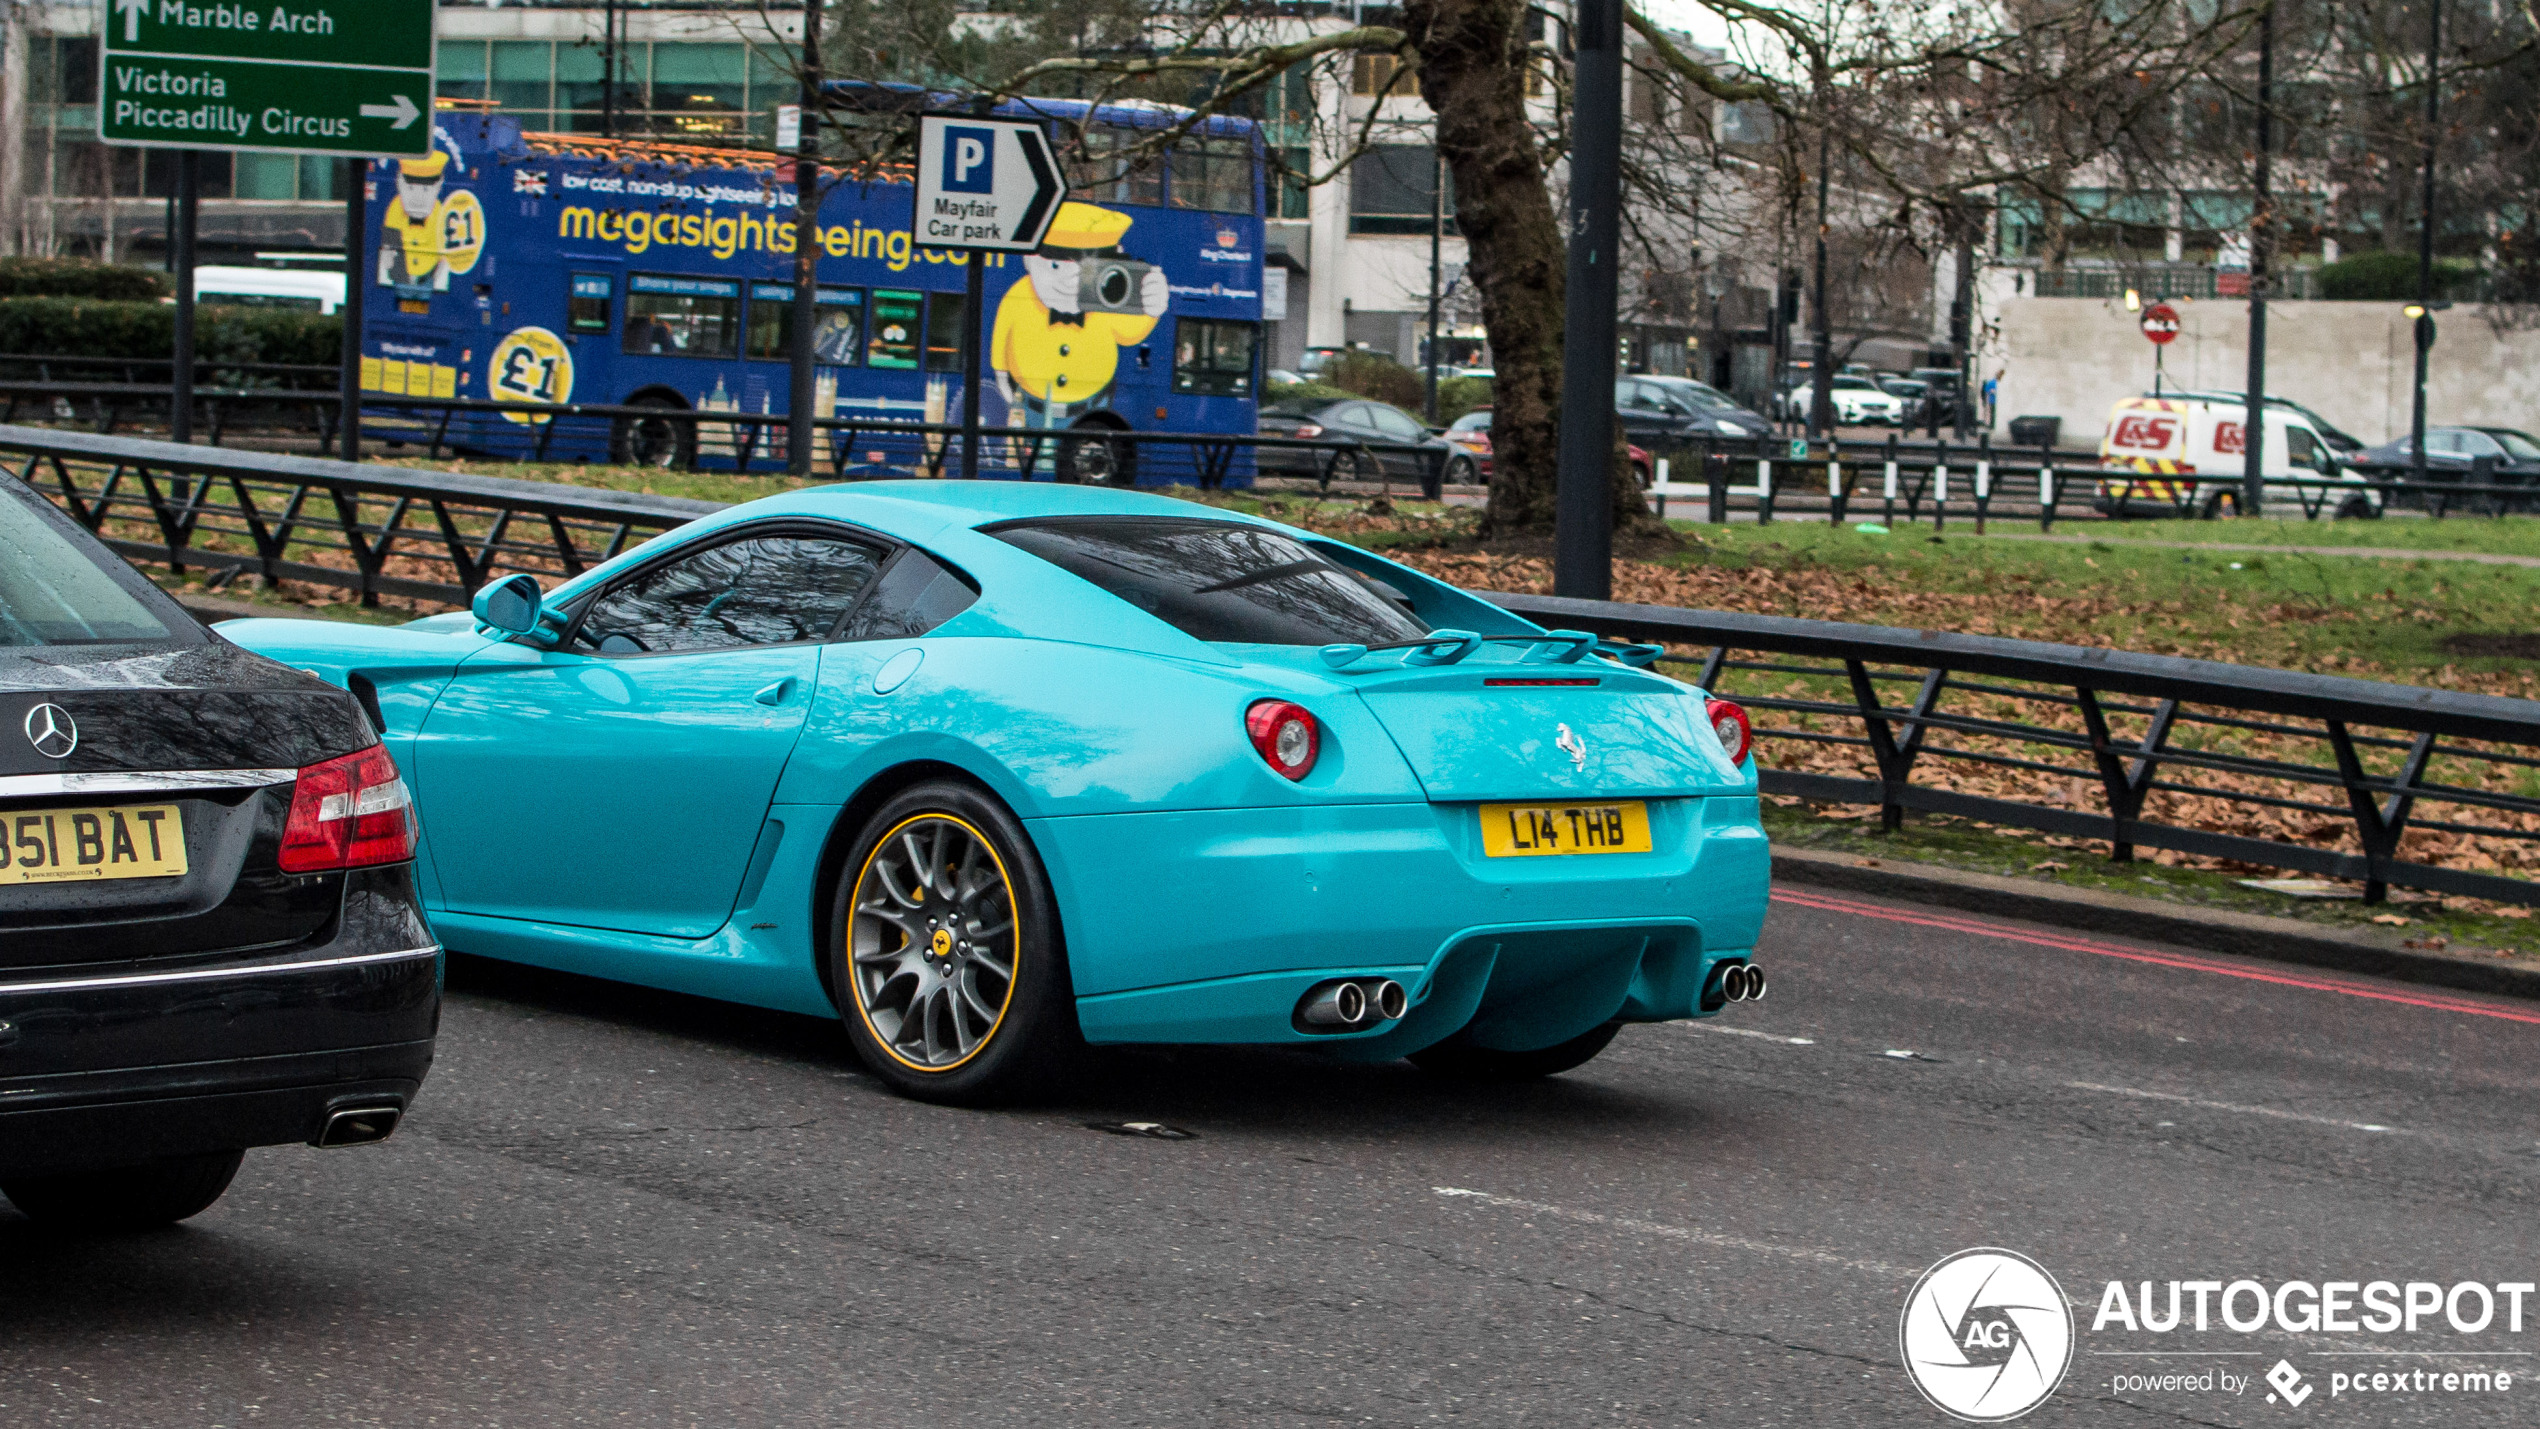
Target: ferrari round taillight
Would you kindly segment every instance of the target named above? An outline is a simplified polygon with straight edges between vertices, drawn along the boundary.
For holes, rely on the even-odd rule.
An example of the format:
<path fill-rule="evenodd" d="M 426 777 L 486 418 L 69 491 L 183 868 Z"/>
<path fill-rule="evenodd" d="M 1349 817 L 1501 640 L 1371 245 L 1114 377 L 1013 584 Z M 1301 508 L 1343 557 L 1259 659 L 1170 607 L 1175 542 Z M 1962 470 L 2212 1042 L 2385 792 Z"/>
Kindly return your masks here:
<path fill-rule="evenodd" d="M 1708 716 L 1716 736 L 1732 765 L 1742 765 L 1753 746 L 1750 719 L 1740 705 L 1722 700 L 1714 700 L 1709 703 Z"/>
<path fill-rule="evenodd" d="M 1311 771 L 1319 755 L 1319 725 L 1309 712 L 1292 702 L 1262 699 L 1249 707 L 1244 721 L 1253 746 L 1274 770 L 1290 780 L 1301 780 Z"/>
<path fill-rule="evenodd" d="M 278 861 L 285 872 L 308 873 L 403 862 L 415 857 L 415 832 L 409 792 L 385 746 L 376 746 L 304 768 L 299 772 Z"/>

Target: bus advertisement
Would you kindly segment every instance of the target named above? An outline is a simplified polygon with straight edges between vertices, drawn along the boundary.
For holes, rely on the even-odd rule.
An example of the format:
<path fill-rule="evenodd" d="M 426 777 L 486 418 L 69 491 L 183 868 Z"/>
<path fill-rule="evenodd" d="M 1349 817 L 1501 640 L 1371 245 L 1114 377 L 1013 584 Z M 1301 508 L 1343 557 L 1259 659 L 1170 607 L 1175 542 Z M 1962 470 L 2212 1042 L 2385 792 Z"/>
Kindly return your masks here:
<path fill-rule="evenodd" d="M 440 110 L 428 156 L 374 163 L 366 190 L 376 234 L 360 349 L 366 435 L 394 443 L 433 428 L 444 445 L 493 456 L 780 469 L 787 459 L 784 426 L 619 420 L 604 429 L 540 431 L 542 414 L 397 410 L 397 397 L 620 405 L 781 416 L 789 410 L 795 208 L 792 159 L 772 154 L 525 132 L 503 115 Z M 981 257 L 989 309 L 981 409 L 983 429 L 1254 434 L 1263 261 L 1260 140 L 1251 120 L 1211 118 L 1156 161 L 1090 180 L 1079 172 L 1039 251 Z M 831 175 L 819 209 L 815 417 L 920 424 L 960 420 L 967 340 L 966 253 L 914 242 L 914 192 L 904 173 L 873 181 Z M 1126 442 L 983 442 L 983 465 L 1071 479 L 1118 479 Z M 1127 131 L 1170 125 L 1185 117 L 1167 109 L 1036 100 L 1004 103 L 996 115 L 1076 121 L 1116 149 Z M 868 474 L 912 471 L 932 444 L 901 443 Z"/>

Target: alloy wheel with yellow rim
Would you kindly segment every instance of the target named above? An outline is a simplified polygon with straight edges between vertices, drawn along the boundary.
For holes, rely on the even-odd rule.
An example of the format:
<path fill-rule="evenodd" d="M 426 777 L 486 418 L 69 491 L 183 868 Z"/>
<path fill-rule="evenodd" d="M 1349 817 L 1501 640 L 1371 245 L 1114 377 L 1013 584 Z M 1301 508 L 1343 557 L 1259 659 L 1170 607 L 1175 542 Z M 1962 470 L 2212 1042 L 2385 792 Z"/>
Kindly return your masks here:
<path fill-rule="evenodd" d="M 986 832 L 952 813 L 927 811 L 899 819 L 874 842 L 857 873 L 843 932 L 847 993 L 880 1052 L 910 1072 L 942 1075 L 962 1067 L 985 1052 L 1005 1025 L 1014 1000 L 1022 942 L 1014 878 Z"/>

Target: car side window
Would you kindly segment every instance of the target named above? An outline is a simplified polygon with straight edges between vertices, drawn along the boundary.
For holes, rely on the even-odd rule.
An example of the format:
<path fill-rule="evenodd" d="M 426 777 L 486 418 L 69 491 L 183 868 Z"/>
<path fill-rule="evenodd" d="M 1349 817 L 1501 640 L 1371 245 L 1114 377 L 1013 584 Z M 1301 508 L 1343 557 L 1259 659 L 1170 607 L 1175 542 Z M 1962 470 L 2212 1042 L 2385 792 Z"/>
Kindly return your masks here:
<path fill-rule="evenodd" d="M 909 548 L 894 559 L 870 595 L 855 608 L 839 638 L 843 640 L 905 639 L 924 635 L 967 608 L 976 598 L 976 590 L 964 579 L 920 550 Z"/>
<path fill-rule="evenodd" d="M 2317 454 L 2313 437 L 2310 431 L 2301 427 L 2288 427 L 2285 432 L 2287 459 L 2291 464 L 2301 466 L 2315 466 Z"/>
<path fill-rule="evenodd" d="M 576 625 L 571 648 L 608 655 L 690 652 L 825 639 L 882 567 L 882 551 L 867 544 L 838 537 L 790 533 L 738 538 L 644 569 L 603 593 Z"/>
<path fill-rule="evenodd" d="M 1353 402 L 1341 405 L 1330 412 L 1328 421 L 1339 425 L 1364 428 L 1368 425 L 1366 404 Z"/>
<path fill-rule="evenodd" d="M 2457 455 L 2461 450 L 2459 435 L 2454 432 L 2439 430 L 2427 434 L 2427 449 L 2430 454 Z"/>
<path fill-rule="evenodd" d="M 1395 409 L 1370 405 L 1369 409 L 1374 417 L 1376 428 L 1386 436 L 1397 440 L 1418 441 L 1427 435 L 1426 429 L 1413 419 Z"/>
<path fill-rule="evenodd" d="M 2484 433 L 2472 431 L 2459 433 L 2462 452 L 2471 457 L 2501 457 L 2503 453 L 2502 447 Z"/>

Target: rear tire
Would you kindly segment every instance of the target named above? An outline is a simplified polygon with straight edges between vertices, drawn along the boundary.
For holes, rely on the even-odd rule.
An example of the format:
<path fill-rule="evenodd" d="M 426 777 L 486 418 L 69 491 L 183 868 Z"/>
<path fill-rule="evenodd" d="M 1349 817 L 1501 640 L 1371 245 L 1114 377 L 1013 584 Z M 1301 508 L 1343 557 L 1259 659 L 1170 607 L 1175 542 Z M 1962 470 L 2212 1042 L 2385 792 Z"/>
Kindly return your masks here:
<path fill-rule="evenodd" d="M 25 1215 L 51 1228 L 87 1232 L 127 1232 L 151 1229 L 182 1221 L 207 1209 L 223 1194 L 243 1161 L 243 1151 L 235 1150 L 161 1160 L 134 1166 L 0 1183 L 0 1192 Z"/>
<path fill-rule="evenodd" d="M 2379 518 L 2381 512 L 2366 497 L 2349 497 L 2341 506 L 2336 514 L 2336 519 L 2366 520 Z"/>
<path fill-rule="evenodd" d="M 937 780 L 914 786 L 891 799 L 866 823 L 850 853 L 830 914 L 832 985 L 849 1038 L 868 1067 L 896 1091 L 918 1099 L 956 1105 L 990 1105 L 1049 1091 L 1083 1048 L 1048 876 L 1019 822 L 1003 805 L 971 785 Z"/>
<path fill-rule="evenodd" d="M 1480 1083 L 1505 1083 L 1541 1079 L 1571 1070 L 1598 1056 L 1619 1032 L 1621 1023 L 1608 1023 L 1581 1035 L 1546 1048 L 1515 1052 L 1474 1046 L 1457 1036 L 1411 1055 L 1408 1059 L 1425 1071 L 1448 1079 Z"/>
<path fill-rule="evenodd" d="M 1134 458 L 1129 443 L 1103 439 L 1100 435 L 1076 435 L 1072 433 L 1057 444 L 1054 460 L 1054 478 L 1062 483 L 1104 486 L 1131 486 L 1135 485 Z M 1101 433 L 1106 429 L 1099 424 L 1073 429 L 1074 433 Z"/>
<path fill-rule="evenodd" d="M 696 424 L 655 417 L 620 417 L 612 424 L 612 459 L 620 464 L 650 467 L 692 469 L 695 463 Z M 681 412 L 688 410 L 676 401 L 664 397 L 644 397 L 628 402 L 629 406 Z"/>

